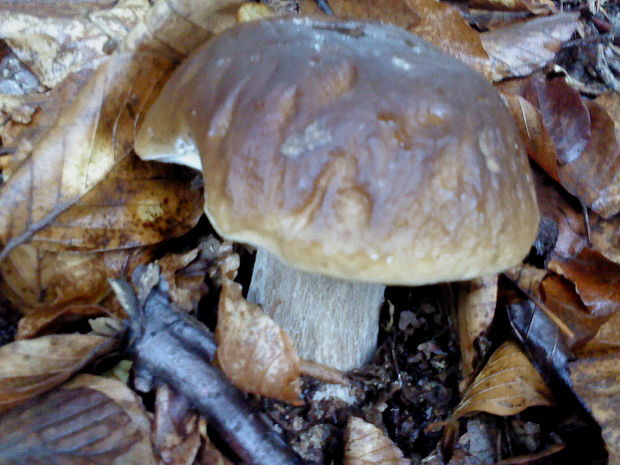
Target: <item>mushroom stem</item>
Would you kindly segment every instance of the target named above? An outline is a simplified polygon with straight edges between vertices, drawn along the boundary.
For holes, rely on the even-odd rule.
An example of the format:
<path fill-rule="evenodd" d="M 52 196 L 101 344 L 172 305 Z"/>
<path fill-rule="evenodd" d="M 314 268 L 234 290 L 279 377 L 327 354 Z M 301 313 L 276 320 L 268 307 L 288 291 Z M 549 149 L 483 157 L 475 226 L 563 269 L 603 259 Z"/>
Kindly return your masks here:
<path fill-rule="evenodd" d="M 385 289 L 384 285 L 348 281 L 292 269 L 264 249 L 258 248 L 251 283 L 247 299 L 258 304 L 288 333 L 296 347 L 300 357 L 317 362 L 345 371 L 360 367 L 370 359 L 376 347 L 379 322 L 379 315 Z"/>

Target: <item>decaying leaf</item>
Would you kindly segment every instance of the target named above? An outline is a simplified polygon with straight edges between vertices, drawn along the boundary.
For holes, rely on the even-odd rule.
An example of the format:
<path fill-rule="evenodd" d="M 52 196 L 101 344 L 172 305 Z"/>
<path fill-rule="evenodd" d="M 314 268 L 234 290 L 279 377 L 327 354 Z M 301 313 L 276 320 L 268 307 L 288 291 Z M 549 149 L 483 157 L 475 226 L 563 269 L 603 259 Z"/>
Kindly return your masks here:
<path fill-rule="evenodd" d="M 152 251 L 145 249 L 137 249 L 129 251 L 115 251 L 103 253 L 87 253 L 77 254 L 65 252 L 53 252 L 42 250 L 30 244 L 16 247 L 0 265 L 0 272 L 3 278 L 0 287 L 5 295 L 20 309 L 24 316 L 19 323 L 18 338 L 33 337 L 50 325 L 68 317 L 73 318 L 102 314 L 103 308 L 97 306 L 109 291 L 107 279 L 128 273 L 136 265 L 149 259 Z M 119 315 L 112 306 L 106 305 L 106 309 L 103 313 Z"/>
<path fill-rule="evenodd" d="M 140 440 L 124 454 L 120 455 L 113 461 L 111 465 L 125 465 L 129 464 L 144 465 L 156 465 L 150 440 L 150 420 L 148 414 L 145 410 L 141 398 L 124 384 L 113 379 L 83 374 L 77 377 L 62 387 L 64 389 L 85 388 L 100 392 L 122 407 L 124 413 L 130 417 L 131 422 L 125 430 L 125 434 L 132 435 L 135 430 Z"/>
<path fill-rule="evenodd" d="M 620 214 L 608 219 L 606 219 L 592 212 L 589 213 L 590 238 L 592 245 L 606 258 L 615 263 L 620 264 Z"/>
<path fill-rule="evenodd" d="M 497 298 L 497 275 L 489 277 L 478 278 L 464 284 L 459 293 L 458 313 L 459 327 L 459 337 L 461 353 L 463 380 L 461 387 L 462 391 L 470 383 L 473 372 L 476 355 L 475 340 L 486 332 L 494 317 Z"/>
<path fill-rule="evenodd" d="M 591 121 L 591 138 L 579 157 L 573 161 L 560 167 L 560 177 L 563 185 L 567 190 L 580 199 L 582 203 L 595 211 L 605 218 L 609 218 L 620 212 L 620 144 L 617 139 L 614 122 L 603 108 L 595 102 L 586 101 Z"/>
<path fill-rule="evenodd" d="M 553 397 L 551 392 L 540 375 L 520 348 L 516 343 L 510 341 L 503 344 L 495 351 L 485 366 L 466 391 L 461 401 L 449 419 L 453 421 L 466 415 L 479 412 L 486 412 L 497 415 L 514 415 L 529 407 L 536 406 L 549 406 L 553 404 Z"/>
<path fill-rule="evenodd" d="M 601 427 L 603 436 L 609 453 L 608 465 L 620 465 L 620 425 L 618 421 L 618 411 L 620 411 L 620 358 L 617 351 L 606 355 L 600 355 L 587 358 L 582 358 L 570 363 L 570 370 L 573 389 L 590 410 L 593 416 Z"/>
<path fill-rule="evenodd" d="M 121 0 L 114 8 L 92 9 L 84 8 L 80 14 L 68 14 L 61 10 L 50 10 L 42 16 L 33 4 L 31 13 L 16 11 L 12 8 L 0 10 L 0 38 L 4 39 L 15 52 L 22 62 L 26 63 L 44 85 L 51 88 L 56 85 L 71 73 L 78 71 L 85 67 L 90 67 L 100 59 L 110 54 L 124 38 L 128 31 L 132 29 L 148 7 L 148 0 Z"/>
<path fill-rule="evenodd" d="M 470 27 L 462 17 L 457 9 L 451 5 L 434 0 L 393 0 L 377 2 L 373 0 L 331 0 L 329 3 L 336 15 L 346 19 L 364 19 L 380 21 L 393 24 L 403 28 L 429 41 L 447 53 L 467 64 L 490 79 L 492 75 L 490 61 L 481 43 L 479 34 Z"/>
<path fill-rule="evenodd" d="M 564 321 L 547 308 L 543 310 L 531 300 L 510 303 L 505 306 L 513 333 L 522 344 L 528 354 L 530 359 L 536 366 L 546 382 L 562 382 L 565 386 L 569 385 L 568 361 L 569 357 L 568 347 L 572 345 L 576 336 Z"/>
<path fill-rule="evenodd" d="M 602 312 L 591 312 L 584 304 L 576 292 L 573 284 L 560 276 L 554 275 L 550 275 L 542 281 L 542 297 L 547 307 L 558 316 L 571 331 L 574 336 L 569 342 L 571 350 L 584 345 L 596 334 L 600 327 L 610 316 Z"/>
<path fill-rule="evenodd" d="M 0 410 L 7 409 L 31 398 L 61 383 L 94 359 L 110 350 L 114 347 L 115 340 L 94 335 L 72 334 L 52 335 L 30 340 L 14 342 L 0 347 Z"/>
<path fill-rule="evenodd" d="M 574 283 L 577 292 L 585 305 L 593 315 L 603 318 L 608 318 L 613 314 L 620 311 L 620 265 L 608 261 L 596 251 L 586 248 L 577 256 L 570 259 L 554 259 L 549 265 L 550 269 L 562 275 Z"/>
<path fill-rule="evenodd" d="M 402 451 L 377 427 L 357 417 L 351 416 L 348 422 L 345 431 L 345 440 L 344 465 L 407 465 L 411 462 L 404 458 Z"/>
<path fill-rule="evenodd" d="M 0 239 L 5 248 L 0 255 L 3 259 L 16 246 L 29 240 L 79 201 L 103 180 L 131 152 L 136 114 L 140 114 L 143 106 L 165 74 L 167 67 L 151 57 L 133 61 L 129 55 L 117 55 L 105 62 L 93 75 L 70 106 L 63 111 L 56 123 L 36 144 L 29 159 L 23 162 L 12 174 L 0 196 Z"/>
<path fill-rule="evenodd" d="M 522 96 L 513 94 L 503 93 L 502 95 L 517 124 L 528 155 L 531 159 L 535 160 L 542 169 L 553 179 L 559 182 L 559 175 L 557 163 L 557 154 L 555 146 L 544 124 L 543 118 L 539 110 Z"/>
<path fill-rule="evenodd" d="M 295 405 L 300 404 L 301 385 L 299 377 L 300 373 L 300 362 L 294 347 L 287 334 L 274 323 L 258 306 L 243 299 L 240 284 L 230 281 L 223 284 L 221 292 L 216 332 L 217 350 L 217 362 L 229 379 L 238 387 L 243 390 L 282 400 Z"/>
<path fill-rule="evenodd" d="M 175 393 L 166 385 L 161 385 L 157 390 L 155 405 L 155 414 L 153 430 L 153 444 L 161 460 L 162 465 L 192 465 L 198 453 L 201 443 L 201 436 L 199 426 L 199 416 L 191 410 L 191 405 L 186 398 Z"/>
<path fill-rule="evenodd" d="M 111 380 L 97 381 L 103 389 L 92 389 L 87 382 L 98 378 L 84 375 L 78 378 L 76 382 L 37 398 L 27 404 L 6 412 L 0 416 L 0 464 L 35 464 L 52 463 L 58 465 L 125 465 L 131 463 L 146 465 L 154 465 L 148 437 L 148 424 L 145 411 L 140 411 L 141 419 L 137 419 L 126 410 L 125 406 L 108 393 L 113 390 L 122 392 L 124 396 L 141 409 L 140 401 L 126 386 Z"/>
<path fill-rule="evenodd" d="M 171 299 L 177 307 L 189 312 L 196 308 L 201 297 L 205 295 L 207 291 L 204 282 L 207 266 L 207 258 L 204 248 L 197 248 L 187 252 L 178 254 L 168 254 L 158 260 L 162 275 L 165 279 L 169 286 L 169 294 Z M 205 245 L 204 241 L 201 245 Z"/>
<path fill-rule="evenodd" d="M 480 34 L 482 45 L 490 57 L 493 63 L 494 79 L 499 80 L 511 77 L 525 76 L 551 62 L 563 43 L 569 39 L 578 26 L 579 14 L 569 13 L 561 13 L 554 15 L 537 18 Z"/>

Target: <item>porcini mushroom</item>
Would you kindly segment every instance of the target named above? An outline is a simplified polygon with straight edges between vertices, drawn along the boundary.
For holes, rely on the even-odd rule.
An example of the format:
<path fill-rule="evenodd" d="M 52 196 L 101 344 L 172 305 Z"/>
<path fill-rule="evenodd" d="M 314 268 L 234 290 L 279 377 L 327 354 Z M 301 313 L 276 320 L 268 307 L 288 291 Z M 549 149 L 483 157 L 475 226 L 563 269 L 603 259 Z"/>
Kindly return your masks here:
<path fill-rule="evenodd" d="M 462 280 L 501 271 L 522 261 L 536 236 L 539 218 L 531 175 L 515 124 L 494 88 L 474 71 L 415 36 L 393 26 L 350 21 L 328 21 L 305 18 L 283 18 L 243 24 L 223 32 L 193 53 L 174 73 L 146 117 L 134 147 L 146 159 L 174 159 L 204 169 L 205 211 L 214 228 L 225 238 L 255 246 L 258 250 L 249 297 L 260 303 L 291 336 L 301 356 L 342 369 L 353 369 L 366 361 L 375 347 L 384 284 L 413 285 Z"/>

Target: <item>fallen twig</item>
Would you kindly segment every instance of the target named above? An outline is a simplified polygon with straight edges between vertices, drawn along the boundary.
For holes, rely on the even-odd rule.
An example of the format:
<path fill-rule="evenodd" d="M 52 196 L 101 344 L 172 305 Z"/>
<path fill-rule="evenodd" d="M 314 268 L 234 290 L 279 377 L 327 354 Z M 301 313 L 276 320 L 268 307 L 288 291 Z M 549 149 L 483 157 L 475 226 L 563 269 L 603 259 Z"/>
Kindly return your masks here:
<path fill-rule="evenodd" d="M 137 384 L 143 390 L 149 390 L 153 382 L 165 382 L 177 392 L 187 397 L 193 405 L 207 420 L 231 449 L 245 464 L 262 465 L 284 465 L 301 464 L 300 460 L 282 438 L 263 421 L 256 412 L 252 411 L 240 391 L 231 384 L 221 371 L 208 363 L 215 353 L 215 345 L 211 332 L 195 319 L 172 308 L 164 293 L 166 284 L 162 281 L 151 289 L 138 289 L 143 301 L 142 306 L 130 284 L 121 280 L 111 280 L 111 284 L 119 300 L 129 315 L 129 349 L 133 356 L 142 382 Z M 145 274 L 142 268 L 134 278 L 134 283 L 144 281 L 139 278 Z M 152 271 L 152 266 L 146 272 Z"/>

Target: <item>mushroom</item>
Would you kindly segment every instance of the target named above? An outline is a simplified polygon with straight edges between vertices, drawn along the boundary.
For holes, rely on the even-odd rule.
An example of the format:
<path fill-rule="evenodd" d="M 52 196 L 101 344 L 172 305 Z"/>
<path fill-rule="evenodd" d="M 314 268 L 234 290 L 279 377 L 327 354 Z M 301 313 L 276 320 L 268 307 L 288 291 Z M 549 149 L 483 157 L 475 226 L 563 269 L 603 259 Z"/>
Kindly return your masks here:
<path fill-rule="evenodd" d="M 228 30 L 201 46 L 176 70 L 147 115 L 134 145 L 141 158 L 182 162 L 204 171 L 205 213 L 220 236 L 257 247 L 257 256 L 248 297 L 262 306 L 289 334 L 303 357 L 348 371 L 367 361 L 376 347 L 379 313 L 385 285 L 415 285 L 462 280 L 497 273 L 522 261 L 537 234 L 539 217 L 530 170 L 515 124 L 494 88 L 476 72 L 408 32 L 392 26 L 354 21 L 333 21 L 304 18 L 281 18 L 242 24 Z"/>

